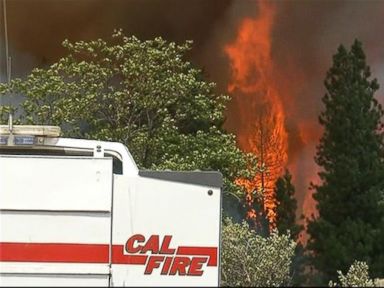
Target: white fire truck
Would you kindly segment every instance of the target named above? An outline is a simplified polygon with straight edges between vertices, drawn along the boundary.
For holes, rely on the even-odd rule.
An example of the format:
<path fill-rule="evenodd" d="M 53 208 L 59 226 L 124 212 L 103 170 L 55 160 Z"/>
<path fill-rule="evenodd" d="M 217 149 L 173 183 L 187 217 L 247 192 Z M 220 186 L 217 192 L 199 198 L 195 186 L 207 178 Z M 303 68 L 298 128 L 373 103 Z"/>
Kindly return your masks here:
<path fill-rule="evenodd" d="M 119 143 L 60 138 L 60 128 L 52 126 L 0 126 L 0 286 L 7 286 L 212 286 L 219 286 L 220 224 L 222 175 L 217 172 L 203 172 L 139 171 L 127 148 Z"/>

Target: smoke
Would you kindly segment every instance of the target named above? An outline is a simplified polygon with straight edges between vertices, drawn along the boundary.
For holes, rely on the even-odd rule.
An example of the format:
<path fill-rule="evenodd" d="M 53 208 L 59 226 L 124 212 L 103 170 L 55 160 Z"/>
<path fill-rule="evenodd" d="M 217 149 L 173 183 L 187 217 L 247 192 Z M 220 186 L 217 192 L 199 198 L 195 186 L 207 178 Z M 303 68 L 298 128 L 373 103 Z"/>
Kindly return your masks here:
<path fill-rule="evenodd" d="M 99 38 L 108 38 L 115 28 L 122 28 L 127 34 L 134 35 L 142 39 L 148 39 L 160 36 L 172 41 L 181 42 L 192 38 L 195 42 L 195 48 L 192 52 L 192 56 L 201 53 L 201 48 L 210 36 L 210 32 L 215 24 L 215 19 L 220 19 L 230 5 L 231 0 L 196 0 L 188 2 L 175 0 L 164 1 L 160 0 L 143 1 L 139 0 L 84 0 L 80 1 L 76 0 L 55 1 L 47 0 L 7 0 L 7 7 L 9 40 L 13 47 L 11 54 L 17 51 L 28 54 L 36 58 L 33 66 L 27 65 L 15 65 L 15 76 L 22 76 L 29 72 L 35 65 L 40 67 L 50 64 L 65 55 L 65 49 L 60 45 L 65 38 L 71 41 L 88 40 Z"/>
<path fill-rule="evenodd" d="M 71 41 L 88 40 L 102 38 L 109 38 L 114 29 L 122 28 L 126 34 L 136 36 L 142 39 L 151 39 L 160 35 L 168 40 L 180 43 L 188 39 L 193 39 L 195 43 L 194 47 L 189 56 L 194 58 L 201 53 L 205 42 L 211 37 L 210 32 L 215 24 L 215 19 L 220 19 L 230 5 L 231 0 L 216 0 L 212 1 L 196 0 L 186 5 L 185 1 L 171 0 L 166 1 L 158 0 L 145 1 L 139 0 L 81 0 L 64 0 L 60 1 L 42 0 L 5 0 L 7 7 L 7 18 L 10 55 L 12 59 L 12 78 L 27 76 L 34 67 L 46 67 L 65 55 L 66 51 L 61 44 L 65 38 Z M 0 82 L 6 82 L 6 73 L 3 12 L 1 10 L 0 21 Z M 20 96 L 15 97 L 2 97 L 1 104 L 17 104 L 20 100 Z"/>
<path fill-rule="evenodd" d="M 109 37 L 114 28 L 122 28 L 126 34 L 145 39 L 161 36 L 169 40 L 179 42 L 193 38 L 195 45 L 189 56 L 197 66 L 202 67 L 209 79 L 218 83 L 218 92 L 227 93 L 227 86 L 230 81 L 230 62 L 224 51 L 224 47 L 236 39 L 239 26 L 244 18 L 257 18 L 259 11 L 258 1 L 236 0 L 193 0 L 189 1 L 171 0 L 67 0 L 59 1 L 43 0 L 7 0 L 8 28 L 13 77 L 24 77 L 35 67 L 45 67 L 66 54 L 61 42 L 66 38 L 72 41 Z M 384 17 L 384 1 L 279 1 L 272 1 L 276 9 L 272 31 L 271 48 L 271 57 L 274 67 L 274 82 L 278 86 L 285 115 L 285 124 L 288 135 L 288 166 L 293 174 L 300 207 L 313 211 L 313 205 L 308 188 L 310 181 L 316 181 L 317 168 L 313 159 L 316 145 L 322 132 L 317 120 L 319 114 L 322 109 L 321 98 L 325 93 L 323 82 L 326 72 L 332 63 L 332 57 L 340 43 L 349 47 L 356 38 L 362 41 L 374 76 L 378 78 L 380 84 L 384 87 L 384 44 L 380 33 Z M 236 133 L 240 131 L 237 119 L 239 108 L 248 104 L 237 98 L 230 103 L 227 113 L 226 127 L 231 131 Z M 0 80 L 5 81 L 4 40 L 3 21 L 0 23 Z M 376 96 L 384 103 L 383 87 Z"/>

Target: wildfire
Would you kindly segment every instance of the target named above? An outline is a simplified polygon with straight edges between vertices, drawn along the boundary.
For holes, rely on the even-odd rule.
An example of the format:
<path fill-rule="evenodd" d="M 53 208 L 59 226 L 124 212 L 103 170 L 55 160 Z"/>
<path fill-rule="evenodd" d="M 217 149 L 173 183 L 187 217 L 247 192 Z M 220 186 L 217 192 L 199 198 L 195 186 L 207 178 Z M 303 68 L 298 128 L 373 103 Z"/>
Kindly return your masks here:
<path fill-rule="evenodd" d="M 276 201 L 274 191 L 274 183 L 281 174 L 287 162 L 288 137 L 285 128 L 285 115 L 282 104 L 281 98 L 276 87 L 273 76 L 273 62 L 271 58 L 271 33 L 273 26 L 275 11 L 273 6 L 269 2 L 261 1 L 259 7 L 259 16 L 255 19 L 244 19 L 239 28 L 237 37 L 234 42 L 227 45 L 224 49 L 230 60 L 231 68 L 231 81 L 228 86 L 228 91 L 236 97 L 246 98 L 246 104 L 239 107 L 240 111 L 239 120 L 241 127 L 238 137 L 241 148 L 246 151 L 254 153 L 258 158 L 260 172 L 255 175 L 253 179 L 237 179 L 236 184 L 243 186 L 247 192 L 246 199 L 248 207 L 247 218 L 256 221 L 258 216 L 263 214 L 267 217 L 270 230 L 276 226 Z M 255 210 L 255 192 L 262 193 L 261 203 L 262 209 L 260 213 Z"/>

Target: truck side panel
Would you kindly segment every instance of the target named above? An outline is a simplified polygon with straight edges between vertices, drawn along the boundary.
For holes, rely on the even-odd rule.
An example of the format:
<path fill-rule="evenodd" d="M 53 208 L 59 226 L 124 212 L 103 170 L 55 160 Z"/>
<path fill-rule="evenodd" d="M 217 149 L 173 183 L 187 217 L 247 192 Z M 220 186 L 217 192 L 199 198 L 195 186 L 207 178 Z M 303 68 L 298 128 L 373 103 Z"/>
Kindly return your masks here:
<path fill-rule="evenodd" d="M 112 159 L 108 158 L 74 157 L 70 158 L 47 156 L 2 156 L 0 158 L 0 285 L 5 286 L 23 286 L 27 285 L 48 286 L 108 286 L 110 279 L 111 227 L 112 184 Z"/>
<path fill-rule="evenodd" d="M 110 167 L 104 162 L 111 162 L 107 159 L 83 158 L 23 156 L 1 156 L 0 162 L 1 191 L 5 192 L 0 194 L 0 209 L 37 210 L 80 211 L 110 211 L 111 205 L 111 185 L 112 172 Z"/>
<path fill-rule="evenodd" d="M 205 286 L 203 287 L 218 286 L 219 278 L 220 208 L 221 189 L 217 187 L 198 185 L 144 177 L 132 178 L 126 182 L 126 178 L 115 176 L 116 189 L 114 195 L 113 246 L 119 246 L 123 248 L 112 255 L 113 262 L 112 269 L 112 284 L 119 286 L 123 285 L 134 286 L 179 286 Z"/>

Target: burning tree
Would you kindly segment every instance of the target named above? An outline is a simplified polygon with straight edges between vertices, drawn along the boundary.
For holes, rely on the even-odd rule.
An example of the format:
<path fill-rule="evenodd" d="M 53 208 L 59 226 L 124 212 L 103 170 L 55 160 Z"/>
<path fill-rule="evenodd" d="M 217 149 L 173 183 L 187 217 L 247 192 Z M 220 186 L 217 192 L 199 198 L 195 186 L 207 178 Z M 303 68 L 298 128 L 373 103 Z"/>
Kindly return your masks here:
<path fill-rule="evenodd" d="M 232 93 L 237 97 L 246 97 L 248 104 L 240 107 L 239 124 L 239 143 L 243 150 L 253 153 L 259 160 L 258 168 L 259 172 L 254 175 L 253 179 L 237 179 L 236 183 L 243 186 L 246 191 L 247 218 L 254 222 L 255 226 L 259 225 L 266 217 L 270 231 L 276 227 L 276 202 L 274 192 L 274 183 L 283 171 L 287 160 L 287 133 L 285 129 L 285 115 L 282 105 L 281 98 L 277 91 L 273 75 L 273 68 L 271 56 L 271 34 L 275 11 L 273 5 L 267 2 L 260 2 L 259 9 L 259 17 L 255 19 L 244 19 L 240 26 L 237 39 L 232 43 L 226 46 L 225 50 L 230 60 L 232 73 L 231 82 L 228 87 L 228 91 Z"/>
<path fill-rule="evenodd" d="M 284 132 L 285 132 L 281 115 L 275 105 L 266 102 L 257 109 L 256 122 L 250 124 L 251 135 L 248 139 L 248 148 L 250 152 L 257 156 L 258 160 L 258 168 L 256 173 L 252 179 L 238 179 L 237 183 L 244 186 L 247 191 L 246 199 L 249 210 L 247 217 L 253 220 L 258 227 L 262 230 L 262 222 L 266 219 L 270 230 L 276 228 L 276 197 L 274 188 L 275 182 L 282 172 L 287 159 L 287 155 L 285 151 L 286 140 Z"/>

